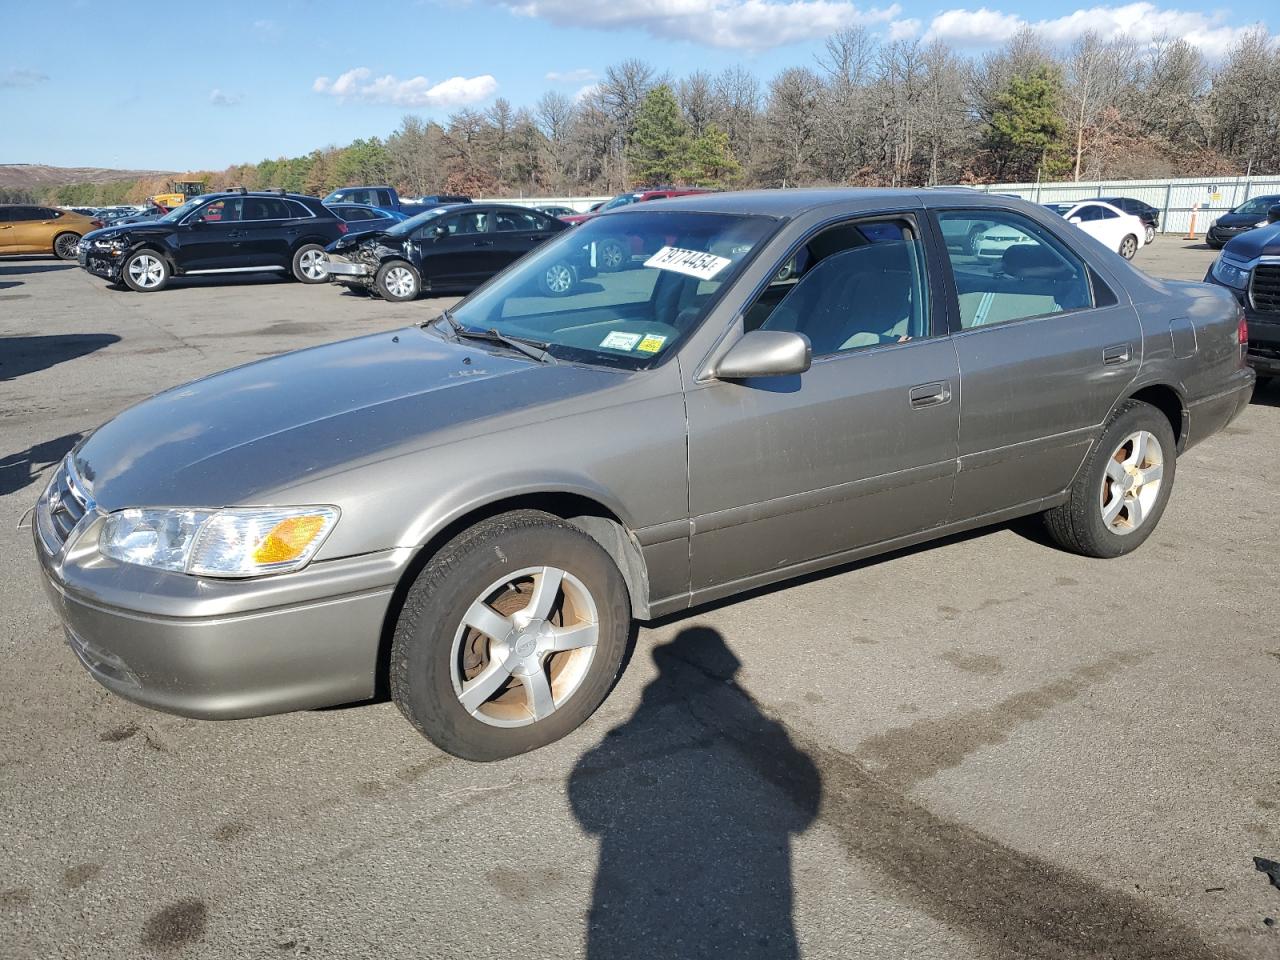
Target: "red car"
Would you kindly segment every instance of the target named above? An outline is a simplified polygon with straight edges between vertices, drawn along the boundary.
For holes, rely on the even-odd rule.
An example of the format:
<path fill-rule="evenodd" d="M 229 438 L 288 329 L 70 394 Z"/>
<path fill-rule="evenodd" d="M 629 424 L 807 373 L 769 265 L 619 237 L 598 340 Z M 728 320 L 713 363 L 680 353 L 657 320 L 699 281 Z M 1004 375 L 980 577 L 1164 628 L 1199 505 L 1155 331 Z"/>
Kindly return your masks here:
<path fill-rule="evenodd" d="M 591 219 L 601 213 L 634 203 L 666 198 L 711 192 L 704 188 L 665 188 L 644 190 L 621 194 L 604 203 L 597 208 L 587 213 L 560 217 L 564 222 L 575 225 Z"/>

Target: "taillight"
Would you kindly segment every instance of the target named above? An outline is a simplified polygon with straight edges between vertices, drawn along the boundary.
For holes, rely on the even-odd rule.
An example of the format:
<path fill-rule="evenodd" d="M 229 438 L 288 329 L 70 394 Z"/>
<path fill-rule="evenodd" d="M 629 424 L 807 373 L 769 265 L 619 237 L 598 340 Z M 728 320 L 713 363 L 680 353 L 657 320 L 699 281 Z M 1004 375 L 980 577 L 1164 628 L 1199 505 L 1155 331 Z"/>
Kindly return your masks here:
<path fill-rule="evenodd" d="M 1246 316 L 1242 313 L 1239 319 L 1237 336 L 1239 345 L 1243 347 L 1247 346 L 1249 340 Z"/>
<path fill-rule="evenodd" d="M 348 225 L 344 222 L 340 221 L 337 226 L 340 234 L 346 234 L 349 229 Z"/>

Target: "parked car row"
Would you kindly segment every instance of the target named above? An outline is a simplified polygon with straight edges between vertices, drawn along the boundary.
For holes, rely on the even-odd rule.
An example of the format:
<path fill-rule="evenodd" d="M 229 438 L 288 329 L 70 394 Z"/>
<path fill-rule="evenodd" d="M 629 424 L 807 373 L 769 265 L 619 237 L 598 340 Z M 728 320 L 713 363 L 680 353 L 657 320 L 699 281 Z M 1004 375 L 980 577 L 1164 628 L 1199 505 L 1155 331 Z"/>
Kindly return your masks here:
<path fill-rule="evenodd" d="M 430 248 L 487 257 L 508 236 L 546 234 L 547 239 L 462 302 L 424 323 L 262 360 L 157 395 L 90 433 L 54 472 L 35 509 L 32 537 L 48 594 L 86 671 L 117 695 L 163 710 L 208 719 L 247 717 L 367 699 L 384 687 L 413 726 L 448 752 L 478 761 L 505 758 L 557 740 L 584 723 L 615 685 L 635 619 L 651 619 L 847 562 L 1017 517 L 1039 515 L 1057 545 L 1088 557 L 1113 558 L 1138 549 L 1160 521 L 1187 450 L 1226 427 L 1248 404 L 1254 385 L 1240 304 L 1220 287 L 1150 278 L 1043 206 L 964 191 L 827 190 L 707 194 L 626 206 L 569 229 L 532 210 L 493 204 L 446 205 L 341 248 L 342 261 L 371 269 L 341 276 L 386 283 L 389 263 L 429 277 Z M 120 228 L 158 233 L 142 248 L 132 233 L 87 238 L 87 262 L 134 280 L 187 253 L 216 265 L 234 240 L 244 256 L 289 257 L 300 280 L 323 278 L 322 243 L 340 222 L 317 198 L 225 192 L 195 199 L 157 224 Z M 596 271 L 569 296 L 547 281 L 561 263 Z M 1252 268 L 1253 307 L 1271 291 L 1271 272 Z M 625 260 L 607 270 L 601 251 L 618 247 Z"/>

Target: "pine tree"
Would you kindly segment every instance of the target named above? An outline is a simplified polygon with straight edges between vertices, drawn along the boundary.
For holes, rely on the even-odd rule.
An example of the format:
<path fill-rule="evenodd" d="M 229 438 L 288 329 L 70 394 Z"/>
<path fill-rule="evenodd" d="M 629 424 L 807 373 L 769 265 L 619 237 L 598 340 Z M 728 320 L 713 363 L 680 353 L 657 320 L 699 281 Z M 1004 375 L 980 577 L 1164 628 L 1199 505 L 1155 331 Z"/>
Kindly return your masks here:
<path fill-rule="evenodd" d="M 686 165 L 680 175 L 690 185 L 723 188 L 738 178 L 741 173 L 741 166 L 733 155 L 728 135 L 722 131 L 714 124 L 708 124 L 703 133 L 689 145 Z"/>
<path fill-rule="evenodd" d="M 639 184 L 652 185 L 670 183 L 676 179 L 688 164 L 690 144 L 687 125 L 682 116 L 675 94 L 667 84 L 660 84 L 646 95 L 639 108 L 628 151 L 633 177 Z"/>
<path fill-rule="evenodd" d="M 1069 167 L 1070 160 L 1065 155 L 1063 139 L 1065 124 L 1061 111 L 1061 80 L 1055 71 L 1041 67 L 1024 76 L 1012 76 L 1004 90 L 997 96 L 986 139 L 988 148 L 994 156 L 995 166 L 1000 177 L 1027 180 L 1062 173 Z"/>

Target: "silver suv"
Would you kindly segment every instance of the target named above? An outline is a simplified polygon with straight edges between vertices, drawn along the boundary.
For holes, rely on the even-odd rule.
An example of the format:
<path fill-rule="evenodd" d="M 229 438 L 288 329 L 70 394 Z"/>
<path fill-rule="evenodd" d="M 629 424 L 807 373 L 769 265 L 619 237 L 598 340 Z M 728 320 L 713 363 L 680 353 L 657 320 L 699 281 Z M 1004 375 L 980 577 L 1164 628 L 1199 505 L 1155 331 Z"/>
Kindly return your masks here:
<path fill-rule="evenodd" d="M 633 206 L 593 219 L 538 248 L 447 313 L 422 325 L 279 356 L 164 392 L 105 424 L 70 454 L 38 500 L 35 549 L 71 647 L 97 681 L 136 702 L 198 718 L 244 717 L 370 698 L 385 685 L 408 720 L 444 750 L 475 760 L 499 759 L 549 743 L 584 722 L 616 680 L 632 624 L 779 580 L 1019 515 L 1041 514 L 1058 544 L 1091 557 L 1113 557 L 1134 550 L 1153 530 L 1169 500 L 1179 454 L 1230 423 L 1252 396 L 1240 308 L 1226 289 L 1152 279 L 1039 206 L 960 191 L 788 191 L 694 196 Z M 598 270 L 567 297 L 545 289 L 546 266 L 569 257 Z M 994 258 L 970 250 L 967 227 L 980 220 L 1023 237 Z"/>

